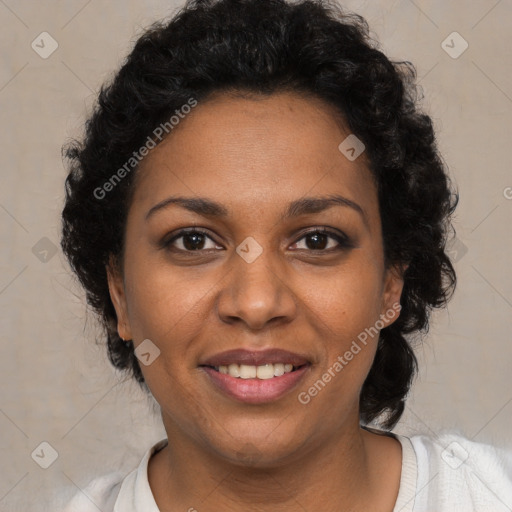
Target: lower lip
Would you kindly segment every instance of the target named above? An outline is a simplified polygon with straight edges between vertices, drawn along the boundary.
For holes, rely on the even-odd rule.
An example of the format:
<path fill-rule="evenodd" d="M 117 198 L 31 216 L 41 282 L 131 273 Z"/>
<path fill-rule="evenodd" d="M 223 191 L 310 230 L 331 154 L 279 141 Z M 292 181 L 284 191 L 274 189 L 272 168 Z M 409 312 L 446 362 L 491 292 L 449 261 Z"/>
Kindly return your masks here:
<path fill-rule="evenodd" d="M 260 404 L 274 401 L 280 398 L 295 387 L 305 375 L 310 365 L 304 365 L 296 370 L 285 374 L 281 376 L 268 379 L 260 379 L 254 378 L 248 379 L 236 378 L 227 374 L 223 374 L 209 367 L 201 367 L 207 374 L 214 385 L 228 396 L 242 402 L 252 404 Z"/>

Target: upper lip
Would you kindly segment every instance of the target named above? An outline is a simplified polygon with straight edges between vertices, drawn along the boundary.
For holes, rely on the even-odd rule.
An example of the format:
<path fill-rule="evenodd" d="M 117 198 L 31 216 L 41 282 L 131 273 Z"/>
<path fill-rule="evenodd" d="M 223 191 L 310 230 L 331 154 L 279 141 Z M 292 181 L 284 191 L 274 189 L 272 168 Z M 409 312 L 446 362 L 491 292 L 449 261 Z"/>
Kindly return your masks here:
<path fill-rule="evenodd" d="M 309 363 L 308 359 L 298 354 L 280 349 L 267 349 L 258 351 L 254 351 L 243 349 L 234 349 L 219 353 L 202 361 L 199 366 L 219 366 L 223 365 L 227 366 L 231 364 L 241 364 L 253 366 L 259 366 L 267 364 L 288 363 L 294 366 L 301 366 Z"/>

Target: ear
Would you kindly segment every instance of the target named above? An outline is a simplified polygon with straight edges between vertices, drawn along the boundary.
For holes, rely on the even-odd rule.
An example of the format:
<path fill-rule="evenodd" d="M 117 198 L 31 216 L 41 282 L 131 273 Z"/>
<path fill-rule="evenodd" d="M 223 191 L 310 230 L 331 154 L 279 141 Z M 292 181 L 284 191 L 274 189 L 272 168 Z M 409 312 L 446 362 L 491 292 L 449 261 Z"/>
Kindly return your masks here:
<path fill-rule="evenodd" d="M 124 340 L 132 340 L 132 334 L 129 322 L 124 282 L 119 266 L 113 257 L 111 257 L 106 268 L 110 297 L 115 309 L 117 318 L 117 329 L 120 337 Z"/>
<path fill-rule="evenodd" d="M 393 323 L 399 317 L 401 308 L 400 301 L 404 283 L 404 274 L 408 267 L 408 265 L 395 265 L 387 269 L 385 273 L 382 300 L 381 314 L 380 317 L 386 328 Z"/>

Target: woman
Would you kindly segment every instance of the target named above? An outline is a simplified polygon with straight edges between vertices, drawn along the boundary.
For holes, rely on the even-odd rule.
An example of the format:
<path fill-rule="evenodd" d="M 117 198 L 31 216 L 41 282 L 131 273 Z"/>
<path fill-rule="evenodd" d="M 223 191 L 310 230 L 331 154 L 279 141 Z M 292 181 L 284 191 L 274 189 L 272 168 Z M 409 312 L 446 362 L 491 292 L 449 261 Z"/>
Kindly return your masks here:
<path fill-rule="evenodd" d="M 390 431 L 400 418 L 417 365 L 409 342 L 427 329 L 431 309 L 445 306 L 455 287 L 455 273 L 445 250 L 456 200 L 437 149 L 431 119 L 418 109 L 412 65 L 390 62 L 370 40 L 365 20 L 324 2 L 287 3 L 283 0 L 190 1 L 171 22 L 156 24 L 143 34 L 111 83 L 103 88 L 83 140 L 66 148 L 70 164 L 63 220 L 63 249 L 105 327 L 109 357 L 114 366 L 130 373 L 159 404 L 167 437 L 149 449 L 132 474 L 99 477 L 75 497 L 68 510 L 165 511 L 311 510 L 394 511 L 510 510 L 512 506 L 512 456 L 455 435 L 402 437 Z"/>

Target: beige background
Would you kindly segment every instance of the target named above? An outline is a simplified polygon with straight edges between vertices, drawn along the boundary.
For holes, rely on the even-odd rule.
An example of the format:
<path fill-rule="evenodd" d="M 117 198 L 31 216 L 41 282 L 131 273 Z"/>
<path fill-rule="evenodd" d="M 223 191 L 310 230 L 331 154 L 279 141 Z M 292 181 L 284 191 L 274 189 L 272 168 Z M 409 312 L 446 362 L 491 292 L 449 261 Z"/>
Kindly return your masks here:
<path fill-rule="evenodd" d="M 58 245 L 64 174 L 59 148 L 68 137 L 79 135 L 84 117 L 100 85 L 118 65 L 141 30 L 153 20 L 171 14 L 181 2 L 155 0 L 123 1 L 91 0 L 56 1 L 0 0 L 0 38 L 2 49 L 0 72 L 1 149 L 2 161 L 0 196 L 1 251 L 0 298 L 1 337 L 0 354 L 0 507 L 1 511 L 54 510 L 94 476 L 118 468 L 127 473 L 137 464 L 146 448 L 166 435 L 136 385 L 125 383 L 109 367 L 103 347 L 93 343 L 98 332 L 92 313 L 86 313 L 82 292 L 73 282 L 59 249 L 53 256 L 50 248 Z M 511 337 L 512 273 L 510 264 L 512 212 L 512 187 L 510 126 L 512 122 L 512 3 L 508 1 L 375 1 L 349 0 L 344 5 L 364 15 L 390 58 L 415 62 L 425 95 L 425 106 L 435 119 L 440 147 L 460 191 L 461 200 L 457 215 L 459 288 L 447 312 L 435 315 L 430 333 L 418 355 L 423 368 L 397 432 L 407 433 L 454 429 L 478 441 L 512 447 L 512 341 Z M 48 31 L 60 46 L 51 56 L 44 60 L 30 46 L 42 31 Z M 450 58 L 440 44 L 455 30 L 469 43 L 469 48 L 457 59 Z M 41 469 L 30 455 L 45 440 L 58 452 L 58 459 L 47 469 Z"/>

